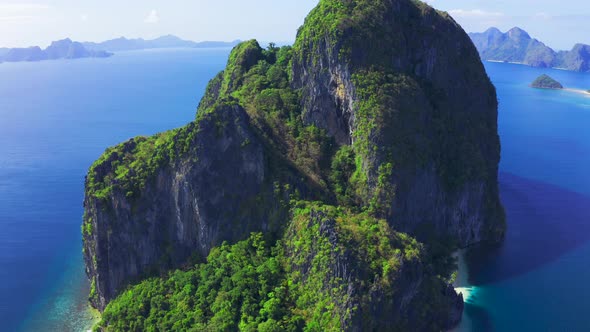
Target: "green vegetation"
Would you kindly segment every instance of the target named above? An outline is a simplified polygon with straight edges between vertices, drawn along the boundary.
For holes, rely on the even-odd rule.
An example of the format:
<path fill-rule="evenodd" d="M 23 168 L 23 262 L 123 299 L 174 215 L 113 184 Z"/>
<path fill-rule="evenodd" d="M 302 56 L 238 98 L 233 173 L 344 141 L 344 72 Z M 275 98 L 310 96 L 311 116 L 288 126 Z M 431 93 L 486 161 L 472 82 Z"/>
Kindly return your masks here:
<path fill-rule="evenodd" d="M 85 236 L 91 236 L 93 232 L 93 223 L 92 218 L 87 218 L 89 217 L 84 216 L 84 220 L 82 226 L 82 234 Z"/>
<path fill-rule="evenodd" d="M 147 280 L 123 293 L 114 301 L 110 303 L 103 314 L 100 326 L 115 331 L 230 331 L 239 329 L 245 331 L 268 330 L 291 330 L 299 324 L 296 320 L 292 321 L 286 316 L 288 301 L 285 301 L 288 295 L 284 281 L 285 273 L 280 261 L 282 254 L 279 247 L 271 247 L 261 234 L 253 234 L 249 239 L 231 246 L 226 244 L 212 250 L 206 264 L 197 265 L 194 269 L 185 272 L 179 271 L 174 272 L 166 279 L 155 278 Z"/>
<path fill-rule="evenodd" d="M 91 286 L 89 294 L 89 300 L 92 299 L 93 299 L 97 296 L 96 287 L 96 282 L 94 278 L 91 283 Z"/>
<path fill-rule="evenodd" d="M 531 85 L 531 86 L 535 88 L 552 89 L 562 89 L 564 88 L 562 84 L 557 81 L 549 76 L 545 74 L 544 74 L 535 79 Z"/>
<path fill-rule="evenodd" d="M 379 289 L 383 298 L 400 291 L 402 270 L 429 260 L 422 245 L 406 234 L 393 232 L 385 221 L 376 219 L 365 213 L 355 214 L 345 209 L 313 203 L 298 202 L 294 204 L 292 221 L 282 240 L 272 240 L 256 232 L 246 240 L 233 245 L 225 244 L 212 250 L 206 262 L 185 271 L 174 271 L 166 278 L 154 278 L 146 280 L 124 292 L 107 306 L 97 327 L 111 331 L 339 331 L 346 327 L 354 316 L 361 314 L 370 315 L 376 296 L 371 290 Z M 368 320 L 362 324 L 368 329 L 383 328 L 378 321 Z M 399 317 L 399 328 L 392 328 L 403 332 L 405 322 Z M 436 288 L 436 280 L 426 279 L 424 283 Z M 434 308 L 423 306 L 425 316 Z M 345 274 L 337 273 L 337 269 L 346 269 Z M 357 290 L 351 294 L 350 286 Z"/>
<path fill-rule="evenodd" d="M 297 170 L 309 178 L 319 187 L 327 189 L 329 167 L 334 143 L 323 131 L 312 125 L 305 125 L 301 119 L 300 98 L 298 92 L 290 88 L 288 75 L 292 52 L 290 47 L 277 48 L 272 44 L 264 51 L 255 40 L 239 44 L 231 53 L 227 68 L 210 82 L 205 95 L 200 104 L 196 121 L 182 128 L 166 132 L 150 137 L 138 137 L 109 149 L 90 167 L 87 183 L 87 194 L 100 199 L 107 199 L 114 191 L 122 193 L 129 198 L 138 198 L 147 182 L 160 170 L 186 155 L 196 145 L 194 141 L 203 116 L 215 116 L 214 111 L 224 105 L 238 104 L 246 110 L 258 133 L 268 146 L 283 158 L 296 166 Z M 221 122 L 216 122 L 219 130 L 225 125 Z"/>
<path fill-rule="evenodd" d="M 129 198 L 136 198 L 145 186 L 148 179 L 152 179 L 158 170 L 171 163 L 187 153 L 191 149 L 196 131 L 194 122 L 185 127 L 163 133 L 150 137 L 138 137 L 108 149 L 90 168 L 87 180 L 87 194 L 100 199 L 106 199 L 112 194 L 114 188 Z"/>

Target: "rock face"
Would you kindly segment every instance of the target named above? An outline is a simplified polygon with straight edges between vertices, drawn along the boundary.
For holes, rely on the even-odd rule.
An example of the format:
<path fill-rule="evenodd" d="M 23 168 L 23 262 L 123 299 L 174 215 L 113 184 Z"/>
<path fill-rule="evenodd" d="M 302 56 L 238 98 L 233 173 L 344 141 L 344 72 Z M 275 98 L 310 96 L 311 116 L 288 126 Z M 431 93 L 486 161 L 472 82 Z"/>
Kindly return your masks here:
<path fill-rule="evenodd" d="M 557 81 L 549 76 L 545 74 L 543 74 L 532 82 L 531 87 L 537 88 L 548 89 L 562 89 L 564 88 L 562 84 Z"/>
<path fill-rule="evenodd" d="M 84 248 L 87 273 L 93 278 L 97 296 L 91 299 L 93 305 L 102 310 L 124 285 L 154 271 L 162 271 L 181 266 L 192 257 L 205 257 L 213 247 L 224 241 L 235 242 L 254 231 L 274 232 L 279 229 L 278 220 L 288 219 L 288 210 L 282 200 L 288 200 L 288 194 L 277 191 L 269 181 L 267 161 L 269 157 L 250 126 L 248 116 L 239 105 L 218 107 L 207 114 L 202 114 L 199 123 L 190 125 L 173 138 L 178 141 L 183 140 L 187 147 L 184 157 L 156 169 L 137 197 L 124 191 L 114 189 L 101 199 L 88 195 L 85 201 L 86 227 L 93 230 L 84 233 Z M 106 154 L 105 158 L 91 170 L 95 179 L 100 180 L 114 171 L 114 161 L 140 150 L 142 145 L 152 144 L 149 139 L 139 138 L 127 142 Z M 258 206 L 259 202 L 264 202 L 265 206 Z"/>
<path fill-rule="evenodd" d="M 318 236 L 329 241 L 321 250 L 310 247 L 299 253 L 302 240 L 294 243 L 292 268 L 311 278 L 316 274 L 338 283 L 335 289 L 349 288 L 349 292 L 332 294 L 330 288 L 314 290 L 330 295 L 343 330 L 391 329 L 371 322 L 387 322 L 418 331 L 449 329 L 460 320 L 463 301 L 448 284 L 449 271 L 439 262 L 418 253 L 416 240 L 395 244 L 398 250 L 386 250 L 372 255 L 348 254 L 345 244 L 362 247 L 361 242 L 337 239 L 370 235 L 355 230 L 367 226 L 355 216 L 327 217 L 312 213 L 307 227 L 293 220 L 292 201 L 317 201 L 386 221 L 380 226 L 369 230 L 377 243 L 389 243 L 397 237 L 392 230 L 407 232 L 424 242 L 425 254 L 432 243 L 449 238 L 460 246 L 502 239 L 505 226 L 498 193 L 497 177 L 500 147 L 497 131 L 497 95 L 467 34 L 446 14 L 414 0 L 321 0 L 299 31 L 295 47 L 261 49 L 256 41 L 243 42 L 232 50 L 226 69 L 211 81 L 200 104 L 196 121 L 185 127 L 149 138 L 137 138 L 110 149 L 91 167 L 87 177 L 83 233 L 86 270 L 92 284 L 90 302 L 101 310 L 128 285 L 146 276 L 161 275 L 192 260 L 203 260 L 212 248 L 226 241 L 233 243 L 247 238 L 251 232 L 261 232 L 289 243 L 300 236 L 314 243 L 316 235 L 304 233 L 317 226 Z M 383 275 L 370 289 L 365 288 L 376 272 Z M 383 267 L 385 262 L 394 262 L 396 274 Z M 306 278 L 298 281 L 304 289 L 313 289 Z M 317 268 L 309 270 L 314 257 L 321 257 Z M 345 218 L 355 220 L 346 228 Z M 402 263 L 403 249 L 409 262 Z"/>
<path fill-rule="evenodd" d="M 470 40 L 460 27 L 444 13 L 407 1 L 383 1 L 369 10 L 361 5 L 350 5 L 341 13 L 354 19 L 343 19 L 341 31 L 336 34 L 328 29 L 301 29 L 296 45 L 300 51 L 295 56 L 293 75 L 294 87 L 302 89 L 304 117 L 307 121 L 325 129 L 342 144 L 352 143 L 356 153 L 363 161 L 363 171 L 367 176 L 367 194 L 360 198 L 366 204 L 377 201 L 383 215 L 399 230 L 416 232 L 426 224 L 435 228 L 437 232 L 457 237 L 463 246 L 503 236 L 502 209 L 498 198 L 497 173 L 501 145 L 497 134 L 497 102 L 495 89 L 490 82 Z M 321 26 L 321 21 L 334 7 L 320 4 L 306 20 L 306 24 L 315 23 Z M 392 197 L 379 193 L 384 187 L 393 192 Z M 374 96 L 389 94 L 380 100 Z M 472 128 L 472 123 L 478 123 L 478 130 Z"/>
<path fill-rule="evenodd" d="M 531 38 L 527 32 L 519 28 L 514 28 L 503 34 L 498 28 L 491 28 L 482 33 L 470 33 L 469 35 L 473 41 L 479 52 L 482 60 L 500 61 L 521 63 L 535 67 L 546 68 L 557 68 L 574 71 L 585 72 L 590 71 L 590 45 L 578 44 L 570 51 L 561 51 L 557 52 L 536 39 Z"/>

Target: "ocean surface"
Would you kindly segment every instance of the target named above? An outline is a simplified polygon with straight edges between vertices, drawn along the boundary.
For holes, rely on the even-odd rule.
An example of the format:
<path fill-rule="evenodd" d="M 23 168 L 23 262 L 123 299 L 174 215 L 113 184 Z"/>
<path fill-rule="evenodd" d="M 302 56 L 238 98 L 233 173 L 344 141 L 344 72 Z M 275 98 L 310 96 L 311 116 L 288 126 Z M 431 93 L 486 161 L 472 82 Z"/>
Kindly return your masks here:
<path fill-rule="evenodd" d="M 567 332 L 590 331 L 590 235 L 590 96 L 568 91 L 540 90 L 527 87 L 537 76 L 547 73 L 568 88 L 590 90 L 590 75 L 557 70 L 537 69 L 514 64 L 486 63 L 486 69 L 497 89 L 500 104 L 499 115 L 499 130 L 502 143 L 502 155 L 500 179 L 500 191 L 507 215 L 508 230 L 504 244 L 495 250 L 477 251 L 467 255 L 469 282 L 462 287 L 472 287 L 467 303 L 463 323 L 458 331 L 562 331 Z"/>
<path fill-rule="evenodd" d="M 138 135 L 146 135 L 181 126 L 192 120 L 199 100 L 209 79 L 224 67 L 229 49 L 206 50 L 166 50 L 120 53 L 109 59 L 0 64 L 0 319 L 3 331 L 82 331 L 90 325 L 94 316 L 85 303 L 88 291 L 81 254 L 81 225 L 84 175 L 91 163 L 109 146 Z M 502 143 L 500 187 L 508 218 L 507 241 L 497 250 L 469 254 L 467 261 L 469 280 L 462 286 L 471 288 L 461 331 L 590 331 L 590 285 L 590 114 L 590 97 L 567 91 L 534 90 L 527 85 L 541 74 L 548 73 L 569 88 L 590 89 L 590 75 L 554 70 L 541 70 L 513 64 L 486 63 L 487 71 L 497 88 L 500 102 L 499 126 Z"/>
<path fill-rule="evenodd" d="M 209 79 L 224 68 L 230 49 L 166 50 L 119 53 L 109 59 L 89 59 L 0 64 L 0 331 L 83 331 L 92 321 L 92 314 L 87 308 L 88 285 L 82 261 L 80 228 L 82 215 L 84 177 L 89 166 L 107 147 L 138 135 L 148 135 L 181 126 L 194 119 L 196 108 Z"/>

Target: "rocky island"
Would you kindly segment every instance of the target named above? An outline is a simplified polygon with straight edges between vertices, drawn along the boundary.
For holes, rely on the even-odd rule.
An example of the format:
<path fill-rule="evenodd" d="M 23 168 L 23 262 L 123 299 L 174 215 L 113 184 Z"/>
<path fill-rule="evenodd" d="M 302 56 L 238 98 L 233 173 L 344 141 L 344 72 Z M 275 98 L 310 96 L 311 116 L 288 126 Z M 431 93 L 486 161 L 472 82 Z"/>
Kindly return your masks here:
<path fill-rule="evenodd" d="M 207 330 L 284 331 L 441 331 L 454 327 L 461 319 L 463 300 L 450 285 L 456 265 L 451 253 L 461 246 L 502 241 L 505 230 L 504 212 L 498 193 L 498 165 L 500 157 L 496 92 L 469 37 L 449 15 L 414 0 L 320 0 L 299 30 L 294 46 L 261 48 L 255 39 L 241 43 L 232 50 L 225 69 L 212 79 L 199 106 L 195 120 L 184 127 L 149 137 L 138 137 L 110 148 L 91 166 L 87 176 L 82 231 L 86 272 L 91 282 L 90 303 L 103 313 L 97 330 L 131 331 L 156 329 L 166 331 Z"/>
<path fill-rule="evenodd" d="M 564 89 L 563 85 L 551 77 L 545 74 L 543 74 L 536 79 L 532 82 L 531 87 L 535 88 L 550 89 Z"/>

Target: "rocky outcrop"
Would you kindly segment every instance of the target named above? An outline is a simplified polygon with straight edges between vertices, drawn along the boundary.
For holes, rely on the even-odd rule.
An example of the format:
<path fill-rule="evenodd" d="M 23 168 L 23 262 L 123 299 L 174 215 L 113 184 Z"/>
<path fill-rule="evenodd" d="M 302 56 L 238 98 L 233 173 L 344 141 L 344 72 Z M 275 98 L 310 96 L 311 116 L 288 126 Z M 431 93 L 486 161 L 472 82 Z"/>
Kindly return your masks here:
<path fill-rule="evenodd" d="M 85 185 L 84 252 L 88 276 L 92 280 L 91 303 L 101 310 L 127 286 L 146 276 L 162 275 L 191 261 L 204 259 L 213 247 L 246 239 L 253 232 L 262 232 L 272 239 L 284 241 L 290 268 L 298 271 L 296 283 L 311 299 L 306 299 L 304 321 L 325 313 L 324 304 L 330 302 L 343 330 L 439 330 L 455 325 L 461 317 L 462 299 L 448 285 L 449 265 L 433 259 L 429 243 L 452 237 L 461 247 L 478 242 L 501 240 L 505 226 L 497 186 L 500 146 L 497 131 L 497 101 L 494 89 L 467 34 L 447 15 L 419 2 L 407 0 L 322 0 L 307 18 L 294 47 L 262 49 L 254 39 L 240 44 L 232 50 L 226 69 L 212 80 L 201 102 L 195 123 L 149 138 L 137 138 L 108 150 L 90 169 Z M 292 206 L 312 201 L 340 207 L 320 208 L 305 221 L 297 218 Z M 397 231 L 409 232 L 423 243 Z"/>

